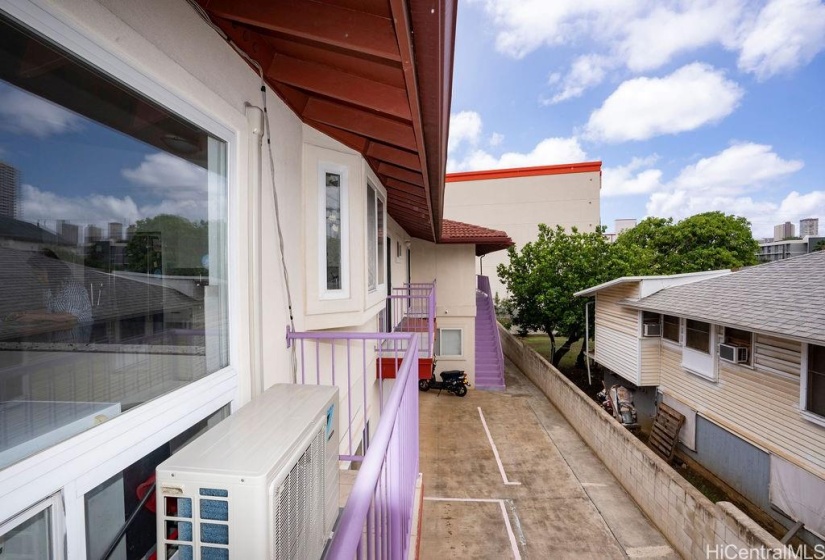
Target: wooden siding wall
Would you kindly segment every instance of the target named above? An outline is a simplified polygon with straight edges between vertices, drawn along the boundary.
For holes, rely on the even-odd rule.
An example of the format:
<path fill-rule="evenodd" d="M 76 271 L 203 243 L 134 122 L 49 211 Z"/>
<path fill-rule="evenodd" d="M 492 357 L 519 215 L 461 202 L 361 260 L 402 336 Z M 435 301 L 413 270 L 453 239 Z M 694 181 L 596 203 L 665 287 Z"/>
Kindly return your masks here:
<path fill-rule="evenodd" d="M 723 362 L 719 362 L 719 381 L 715 383 L 700 378 L 683 370 L 681 366 L 681 350 L 667 344 L 661 344 L 661 388 L 663 392 L 683 402 L 696 410 L 698 414 L 765 450 L 778 455 L 820 477 L 825 479 L 825 428 L 803 419 L 799 409 L 801 347 L 799 343 L 763 336 L 756 336 L 755 368 L 740 366 Z"/>
<path fill-rule="evenodd" d="M 661 337 L 643 337 L 640 341 L 641 346 L 640 353 L 640 386 L 657 386 L 660 382 L 661 361 L 660 357 L 661 341 Z"/>
<path fill-rule="evenodd" d="M 619 305 L 619 301 L 629 298 L 637 298 L 639 291 L 638 283 L 621 285 L 598 292 L 596 296 L 595 311 L 595 356 L 598 363 L 635 384 L 640 385 L 639 366 L 639 317 L 638 312 Z"/>

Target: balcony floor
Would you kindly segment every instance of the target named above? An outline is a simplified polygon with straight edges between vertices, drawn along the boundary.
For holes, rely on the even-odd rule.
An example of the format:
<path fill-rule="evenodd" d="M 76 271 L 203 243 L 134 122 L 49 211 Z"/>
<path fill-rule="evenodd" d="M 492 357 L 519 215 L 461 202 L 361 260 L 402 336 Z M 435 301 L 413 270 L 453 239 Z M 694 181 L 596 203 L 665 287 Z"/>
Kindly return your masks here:
<path fill-rule="evenodd" d="M 420 393 L 421 434 L 420 440 L 425 499 L 420 554 L 421 559 L 464 558 L 480 559 L 527 558 L 579 559 L 680 558 L 560 413 L 529 380 L 508 360 L 506 364 L 506 392 L 471 390 L 465 398 L 437 392 Z M 480 415 L 479 407 L 500 457 L 503 476 Z M 508 481 L 521 484 L 505 484 L 504 475 Z"/>

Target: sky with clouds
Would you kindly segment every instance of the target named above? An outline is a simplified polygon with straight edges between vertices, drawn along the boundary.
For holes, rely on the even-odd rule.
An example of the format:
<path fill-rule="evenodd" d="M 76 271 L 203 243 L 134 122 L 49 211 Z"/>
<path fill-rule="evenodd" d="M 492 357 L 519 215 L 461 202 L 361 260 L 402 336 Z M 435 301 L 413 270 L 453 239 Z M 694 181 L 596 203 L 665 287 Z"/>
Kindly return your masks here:
<path fill-rule="evenodd" d="M 0 80 L 0 160 L 18 169 L 20 184 L 20 219 L 54 230 L 59 219 L 82 226 L 96 225 L 105 229 L 109 222 L 117 222 L 127 226 L 139 220 L 162 214 L 175 214 L 194 221 L 207 219 L 207 171 L 187 161 L 148 145 Z"/>
<path fill-rule="evenodd" d="M 821 218 L 820 233 L 825 230 L 825 3 L 816 0 L 459 0 L 448 167 L 452 172 L 601 160 L 603 172 L 601 207 L 602 221 L 611 232 L 615 218 L 681 217 L 716 209 L 749 218 L 756 237 L 771 237 L 774 224 L 810 217 Z"/>

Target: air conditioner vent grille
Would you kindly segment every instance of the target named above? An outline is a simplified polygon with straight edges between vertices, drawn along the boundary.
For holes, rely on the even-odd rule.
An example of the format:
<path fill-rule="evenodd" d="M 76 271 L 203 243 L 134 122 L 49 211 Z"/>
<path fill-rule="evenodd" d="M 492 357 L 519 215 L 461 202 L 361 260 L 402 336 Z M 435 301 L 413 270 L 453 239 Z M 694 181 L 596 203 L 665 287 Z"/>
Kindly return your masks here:
<path fill-rule="evenodd" d="M 274 560 L 289 560 L 320 557 L 323 551 L 323 541 L 315 542 L 310 536 L 322 534 L 321 528 L 324 518 L 324 449 L 325 443 L 324 430 L 320 429 L 312 441 L 280 486 L 274 495 L 273 508 L 274 531 L 273 556 Z"/>

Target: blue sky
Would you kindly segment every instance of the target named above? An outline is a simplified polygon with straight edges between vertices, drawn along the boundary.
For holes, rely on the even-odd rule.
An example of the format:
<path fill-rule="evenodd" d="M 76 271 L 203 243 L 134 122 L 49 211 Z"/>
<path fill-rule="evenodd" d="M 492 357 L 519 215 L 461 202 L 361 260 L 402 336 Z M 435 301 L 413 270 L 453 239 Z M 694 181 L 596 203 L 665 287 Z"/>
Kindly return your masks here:
<path fill-rule="evenodd" d="M 756 237 L 772 236 L 774 224 L 819 216 L 821 234 L 825 229 L 825 4 L 817 0 L 660 0 L 459 0 L 448 170 L 461 171 L 602 160 L 603 164 L 601 219 L 611 232 L 615 218 L 681 217 L 716 209 L 749 218 Z"/>
<path fill-rule="evenodd" d="M 54 230 L 59 219 L 83 226 L 93 224 L 103 227 L 110 221 L 129 225 L 140 219 L 164 213 L 175 214 L 194 220 L 207 219 L 206 183 L 208 174 L 204 169 L 20 89 L 0 80 L 0 160 L 18 169 L 20 176 L 20 218 Z"/>

